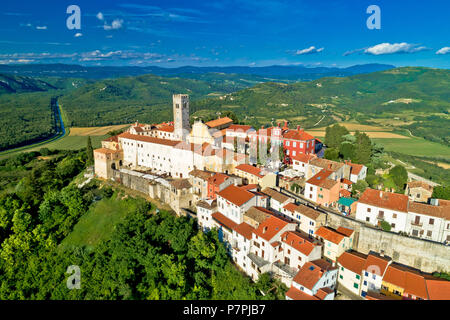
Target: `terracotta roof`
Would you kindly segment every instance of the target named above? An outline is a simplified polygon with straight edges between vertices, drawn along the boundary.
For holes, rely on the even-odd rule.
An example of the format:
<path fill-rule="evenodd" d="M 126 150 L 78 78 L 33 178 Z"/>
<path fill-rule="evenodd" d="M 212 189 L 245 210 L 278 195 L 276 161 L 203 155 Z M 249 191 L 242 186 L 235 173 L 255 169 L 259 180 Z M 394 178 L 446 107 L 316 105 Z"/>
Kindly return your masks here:
<path fill-rule="evenodd" d="M 272 198 L 273 199 L 281 203 L 283 203 L 291 199 L 291 198 L 271 188 L 266 188 L 262 190 L 261 191 L 261 192 L 266 194 Z"/>
<path fill-rule="evenodd" d="M 337 262 L 343 267 L 361 276 L 366 260 L 364 256 L 365 255 L 358 254 L 354 252 L 344 252 L 337 258 Z"/>
<path fill-rule="evenodd" d="M 286 296 L 294 300 L 320 300 L 320 298 L 313 296 L 309 295 L 306 293 L 300 290 L 299 290 L 293 286 L 291 286 L 291 288 L 286 292 Z"/>
<path fill-rule="evenodd" d="M 314 286 L 321 278 L 325 271 L 334 269 L 329 263 L 322 259 L 321 259 L 310 262 L 306 262 L 302 267 L 294 278 L 293 281 L 302 286 L 307 288 L 311 290 Z"/>
<path fill-rule="evenodd" d="M 345 237 L 345 235 L 338 232 L 329 228 L 322 226 L 314 233 L 318 236 L 328 241 L 332 242 L 336 244 L 340 244 L 340 243 Z"/>
<path fill-rule="evenodd" d="M 272 215 L 268 217 L 261 223 L 260 223 L 258 227 L 254 232 L 256 235 L 268 241 L 269 241 L 289 223 L 273 215 Z"/>
<path fill-rule="evenodd" d="M 116 150 L 104 148 L 97 148 L 99 149 L 95 149 L 94 152 L 101 153 L 105 154 L 118 153 L 122 152 L 122 150 Z"/>
<path fill-rule="evenodd" d="M 244 185 L 238 186 L 241 188 L 245 190 L 250 191 L 256 189 L 257 191 L 258 185 L 256 184 L 247 184 L 249 185 Z"/>
<path fill-rule="evenodd" d="M 163 139 L 147 136 L 136 135 L 127 132 L 120 134 L 118 137 L 120 138 L 133 140 L 138 141 L 151 143 L 165 145 L 171 146 L 173 147 L 180 143 L 180 141 L 176 141 L 165 139 Z"/>
<path fill-rule="evenodd" d="M 359 164 L 348 162 L 345 163 L 351 167 L 351 174 L 359 175 L 358 174 L 360 173 L 364 166 L 361 164 Z"/>
<path fill-rule="evenodd" d="M 445 219 L 450 221 L 450 206 L 445 206 L 441 205 L 439 206 L 420 203 L 416 202 L 411 202 L 410 200 L 409 204 L 409 208 L 408 212 L 416 213 Z"/>
<path fill-rule="evenodd" d="M 213 120 L 209 121 L 205 123 L 208 127 L 213 128 L 226 124 L 234 122 L 233 121 L 233 120 L 227 117 L 222 117 L 224 118 L 220 118 Z"/>
<path fill-rule="evenodd" d="M 226 181 L 226 180 L 230 178 L 228 175 L 221 173 L 216 173 L 209 178 L 208 179 L 208 183 L 216 185 L 219 185 Z"/>
<path fill-rule="evenodd" d="M 330 189 L 338 183 L 337 181 L 328 178 L 333 172 L 334 171 L 326 170 L 321 170 L 321 171 L 312 177 L 307 181 L 305 182 L 319 187 L 321 187 L 326 189 Z"/>
<path fill-rule="evenodd" d="M 351 192 L 347 190 L 343 189 L 339 191 L 340 196 L 343 197 L 347 197 L 345 198 L 351 197 Z"/>
<path fill-rule="evenodd" d="M 333 171 L 333 172 L 338 170 L 344 166 L 344 164 L 339 162 L 336 162 L 331 160 L 320 158 L 315 158 L 310 161 L 310 164 L 320 168 L 329 170 Z"/>
<path fill-rule="evenodd" d="M 307 256 L 309 255 L 316 246 L 313 243 L 306 239 L 301 236 L 298 232 L 292 231 L 288 231 L 284 233 L 283 233 L 281 237 L 281 241 L 292 247 L 296 250 Z"/>
<path fill-rule="evenodd" d="M 241 206 L 250 200 L 255 196 L 254 194 L 250 192 L 233 185 L 229 186 L 216 194 L 221 197 L 240 207 Z"/>
<path fill-rule="evenodd" d="M 261 169 L 248 164 L 241 164 L 234 168 L 248 173 L 249 173 L 258 177 L 261 178 L 264 176 L 262 175 L 261 174 Z"/>
<path fill-rule="evenodd" d="M 222 226 L 230 230 L 231 232 L 237 225 L 237 223 L 236 223 L 222 214 L 218 212 L 216 212 L 214 213 L 210 216 Z"/>
<path fill-rule="evenodd" d="M 354 231 L 353 229 L 347 228 L 341 226 L 337 228 L 336 231 L 340 233 L 346 235 L 344 236 L 351 237 L 353 235 Z"/>
<path fill-rule="evenodd" d="M 283 138 L 286 139 L 294 140 L 299 141 L 304 141 L 311 140 L 315 139 L 312 135 L 302 130 L 298 130 L 288 129 L 283 134 Z"/>
<path fill-rule="evenodd" d="M 235 226 L 233 229 L 235 231 L 239 234 L 245 237 L 246 239 L 251 240 L 253 231 L 255 230 L 252 226 L 244 222 L 240 224 Z"/>
<path fill-rule="evenodd" d="M 425 280 L 423 276 L 417 272 L 405 267 L 396 264 L 392 264 L 388 266 L 386 273 L 383 278 L 383 282 L 384 281 L 397 286 L 404 289 L 404 295 L 410 294 L 423 299 L 428 299 L 428 297 Z"/>
<path fill-rule="evenodd" d="M 233 131 L 232 132 L 236 131 L 245 132 L 245 133 L 253 128 L 249 125 L 244 125 L 232 124 L 225 130 L 229 131 Z"/>
<path fill-rule="evenodd" d="M 309 218 L 313 220 L 317 220 L 322 214 L 322 213 L 311 208 L 303 204 L 297 205 L 293 203 L 289 203 L 283 207 L 285 209 L 291 212 L 297 212 L 308 217 Z"/>
<path fill-rule="evenodd" d="M 306 154 L 300 153 L 295 156 L 291 157 L 294 160 L 301 161 L 299 162 L 307 163 L 311 160 L 317 157 L 313 154 Z"/>
<path fill-rule="evenodd" d="M 409 199 L 407 195 L 401 194 L 386 192 L 378 190 L 367 188 L 363 193 L 358 201 L 358 202 L 382 208 L 389 209 L 402 212 L 408 212 L 408 203 Z"/>
<path fill-rule="evenodd" d="M 170 182 L 170 183 L 174 188 L 179 189 L 184 189 L 191 188 L 192 186 L 188 179 L 176 179 L 171 181 Z"/>
<path fill-rule="evenodd" d="M 132 128 L 137 132 L 144 132 L 143 128 L 139 126 L 140 127 L 135 126 L 135 127 Z"/>
<path fill-rule="evenodd" d="M 390 260 L 386 258 L 377 256 L 372 253 L 369 253 L 366 259 L 365 266 L 364 264 L 363 270 L 367 271 L 368 272 L 375 272 L 376 270 L 380 272 L 379 276 L 383 276 L 388 265 Z"/>
<path fill-rule="evenodd" d="M 103 140 L 103 141 L 112 142 L 118 142 L 118 135 L 114 135 L 116 136 L 112 136 L 108 138 Z"/>
<path fill-rule="evenodd" d="M 214 173 L 209 171 L 205 171 L 197 169 L 195 169 L 190 172 L 189 173 L 190 176 L 196 177 L 201 179 L 206 180 L 211 177 Z"/>
<path fill-rule="evenodd" d="M 426 279 L 425 282 L 426 282 L 427 290 L 429 297 L 430 300 L 450 300 L 450 281 L 435 279 L 437 280 L 430 279 Z"/>
<path fill-rule="evenodd" d="M 326 297 L 328 295 L 334 292 L 330 287 L 326 287 L 324 288 L 320 288 L 317 292 L 315 296 L 319 298 L 320 300 L 324 300 Z"/>
<path fill-rule="evenodd" d="M 349 185 L 352 185 L 353 183 L 353 182 L 345 178 L 342 178 L 341 181 L 341 183 Z"/>
<path fill-rule="evenodd" d="M 430 185 L 422 181 L 410 181 L 412 182 L 408 182 L 407 184 L 409 188 L 415 188 L 420 187 L 431 192 L 433 192 L 433 186 Z"/>

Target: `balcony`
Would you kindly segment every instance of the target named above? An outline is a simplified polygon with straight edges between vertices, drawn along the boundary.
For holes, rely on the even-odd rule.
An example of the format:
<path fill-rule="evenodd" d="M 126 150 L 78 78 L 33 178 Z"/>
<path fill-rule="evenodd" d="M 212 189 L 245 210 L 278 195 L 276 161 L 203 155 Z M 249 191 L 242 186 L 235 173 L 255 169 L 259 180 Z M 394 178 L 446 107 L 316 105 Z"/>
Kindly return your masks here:
<path fill-rule="evenodd" d="M 381 214 L 378 214 L 377 219 L 380 220 L 384 220 L 385 216 L 383 214 L 379 215 Z"/>

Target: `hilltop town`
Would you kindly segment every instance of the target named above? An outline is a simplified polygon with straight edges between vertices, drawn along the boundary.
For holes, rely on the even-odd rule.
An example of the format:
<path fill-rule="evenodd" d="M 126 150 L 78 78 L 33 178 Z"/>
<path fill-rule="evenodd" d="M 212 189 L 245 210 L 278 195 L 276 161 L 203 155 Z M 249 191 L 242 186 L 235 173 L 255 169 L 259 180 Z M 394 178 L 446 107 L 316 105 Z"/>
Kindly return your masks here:
<path fill-rule="evenodd" d="M 235 265 L 255 281 L 264 273 L 268 272 L 289 287 L 285 298 L 296 300 L 334 300 L 339 292 L 352 299 L 380 300 L 385 299 L 450 299 L 450 282 L 434 277 L 430 273 L 435 271 L 448 272 L 450 252 L 450 201 L 431 198 L 432 187 L 421 181 L 408 182 L 405 195 L 368 188 L 357 198 L 352 197 L 352 185 L 366 178 L 368 167 L 350 161 L 338 162 L 323 158 L 323 142 L 300 128 L 290 129 L 287 123 L 257 129 L 247 125 L 235 124 L 229 117 L 221 117 L 207 122 L 197 121 L 190 125 L 189 95 L 178 94 L 173 96 L 173 121 L 156 124 L 135 123 L 126 131 L 102 141 L 102 147 L 94 151 L 96 177 L 117 182 L 131 189 L 141 192 L 170 206 L 177 215 L 189 216 L 197 220 L 198 225 L 204 232 L 216 228 Z M 382 224 L 388 224 L 390 231 L 383 230 Z"/>

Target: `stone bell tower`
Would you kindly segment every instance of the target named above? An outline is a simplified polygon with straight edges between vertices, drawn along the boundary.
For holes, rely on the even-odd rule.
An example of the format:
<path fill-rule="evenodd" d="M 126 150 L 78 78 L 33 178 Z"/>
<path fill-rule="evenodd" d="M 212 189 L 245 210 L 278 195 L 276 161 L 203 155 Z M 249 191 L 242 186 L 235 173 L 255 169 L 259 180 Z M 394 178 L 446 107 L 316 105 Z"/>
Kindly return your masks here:
<path fill-rule="evenodd" d="M 173 104 L 174 126 L 174 136 L 176 140 L 185 141 L 187 136 L 190 132 L 189 113 L 189 96 L 186 94 L 173 94 Z"/>

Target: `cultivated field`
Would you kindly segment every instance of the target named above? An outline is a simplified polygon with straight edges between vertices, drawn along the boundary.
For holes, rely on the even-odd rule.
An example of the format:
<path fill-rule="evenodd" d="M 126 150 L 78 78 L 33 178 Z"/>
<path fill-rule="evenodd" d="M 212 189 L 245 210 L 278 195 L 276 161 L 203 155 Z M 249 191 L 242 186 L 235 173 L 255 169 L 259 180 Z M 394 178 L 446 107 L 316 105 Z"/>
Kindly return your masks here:
<path fill-rule="evenodd" d="M 390 132 L 384 132 L 376 131 L 372 132 L 368 131 L 362 131 L 360 132 L 365 132 L 370 138 L 375 139 L 410 139 L 409 137 L 397 134 Z M 316 137 L 324 137 L 325 135 L 325 131 L 323 131 L 309 130 L 308 133 L 315 136 Z M 353 134 L 354 134 L 354 131 L 349 131 Z"/>
<path fill-rule="evenodd" d="M 102 136 L 107 134 L 108 132 L 121 129 L 126 127 L 130 125 L 124 124 L 121 125 L 116 125 L 97 127 L 74 127 L 70 128 L 70 135 L 68 136 Z"/>

